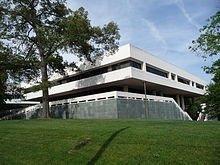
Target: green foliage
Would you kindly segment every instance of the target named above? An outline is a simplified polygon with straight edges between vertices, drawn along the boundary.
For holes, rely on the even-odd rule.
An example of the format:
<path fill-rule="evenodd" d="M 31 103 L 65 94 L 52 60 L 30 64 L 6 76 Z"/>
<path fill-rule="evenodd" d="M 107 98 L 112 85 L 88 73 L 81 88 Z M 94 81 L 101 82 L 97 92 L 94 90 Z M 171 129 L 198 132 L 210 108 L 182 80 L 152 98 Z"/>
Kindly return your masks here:
<path fill-rule="evenodd" d="M 200 105 L 204 102 L 200 99 L 202 98 L 198 99 L 194 101 L 190 102 L 189 106 L 187 110 L 188 113 L 192 119 L 196 121 L 198 117 L 200 112 L 202 112 L 202 106 Z"/>
<path fill-rule="evenodd" d="M 0 104 L 1 110 L 4 109 L 5 105 L 5 100 L 7 99 L 11 99 L 14 97 L 21 97 L 21 89 L 19 86 L 20 81 L 23 80 L 27 80 L 27 81 L 33 78 L 37 75 L 37 73 L 34 67 L 33 61 L 30 59 L 25 58 L 21 56 L 14 54 L 13 53 L 9 48 L 3 47 L 0 42 Z"/>
<path fill-rule="evenodd" d="M 0 133 L 1 141 L 0 154 L 1 152 L 0 160 L 1 164 L 26 164 L 30 165 L 39 164 L 87 164 L 97 155 L 97 161 L 95 164 L 173 164 L 219 164 L 220 140 L 220 122 L 205 122 L 205 123 L 189 121 L 157 121 L 135 120 L 76 120 L 57 120 L 49 119 L 51 120 L 7 121 L 0 121 Z M 116 134 L 120 129 L 128 128 Z M 111 141 L 108 140 L 112 137 Z"/>
<path fill-rule="evenodd" d="M 211 83 L 208 87 L 206 95 L 204 97 L 204 101 L 206 104 L 205 110 L 208 115 L 212 118 L 218 118 L 219 121 L 220 119 L 220 81 L 216 82 L 217 83 Z M 219 76 L 218 78 L 215 78 L 218 76 L 215 76 L 214 79 L 217 79 L 219 80 Z"/>
<path fill-rule="evenodd" d="M 212 79 L 213 82 L 216 83 L 220 83 L 220 59 L 219 59 L 214 62 L 213 63 L 211 67 L 204 67 L 204 68 L 206 72 L 206 73 L 214 75 L 214 77 Z"/>
<path fill-rule="evenodd" d="M 220 47 L 220 12 L 219 10 L 216 14 L 208 19 L 208 24 L 204 26 L 203 27 L 200 31 L 201 33 L 197 40 L 193 41 L 192 40 L 193 46 L 189 48 L 191 49 L 191 50 L 199 53 L 202 54 L 202 57 L 206 58 L 210 56 L 213 56 L 218 55 L 219 57 Z"/>
<path fill-rule="evenodd" d="M 211 67 L 205 67 L 205 71 L 209 74 L 211 74 L 215 76 L 212 78 L 212 82 L 207 87 L 207 91 L 206 95 L 201 99 L 206 103 L 206 109 L 205 107 L 206 113 L 208 113 L 211 118 L 215 118 L 217 117 L 219 121 L 220 119 L 220 59 L 219 59 L 214 62 L 213 63 Z"/>
<path fill-rule="evenodd" d="M 108 23 L 102 27 L 92 26 L 88 17 L 88 12 L 82 7 L 75 11 L 70 10 L 66 5 L 66 0 L 4 0 L 0 2 L 0 34 L 1 38 L 0 41 L 4 47 L 9 48 L 12 53 L 12 55 L 27 60 L 31 60 L 33 63 L 31 69 L 38 73 L 33 75 L 37 77 L 41 74 L 41 85 L 43 92 L 43 108 L 48 110 L 48 90 L 49 84 L 48 79 L 49 73 L 57 72 L 61 74 L 65 74 L 64 70 L 66 66 L 77 67 L 74 61 L 71 65 L 63 61 L 62 53 L 65 52 L 71 53 L 81 61 L 87 61 L 94 63 L 97 59 L 105 54 L 113 54 L 118 48 L 118 41 L 120 37 L 118 26 L 113 22 Z M 12 65 L 16 66 L 16 62 Z M 31 77 L 33 81 L 35 78 Z"/>
<path fill-rule="evenodd" d="M 211 74 L 213 75 L 212 82 L 211 84 L 207 86 L 207 91 L 206 95 L 202 98 L 205 104 L 206 104 L 205 113 L 206 113 L 212 118 L 218 118 L 220 121 L 220 57 L 219 59 L 220 51 L 220 11 L 217 12 L 217 13 L 208 20 L 208 24 L 201 29 L 201 34 L 198 38 L 197 40 L 193 41 L 193 46 L 189 48 L 193 51 L 198 52 L 203 54 L 202 57 L 205 58 L 213 56 L 217 57 L 217 61 L 213 62 L 212 66 L 205 66 L 204 69 L 206 73 Z"/>
<path fill-rule="evenodd" d="M 60 55 L 60 51 L 66 51 L 71 52 L 82 60 L 88 60 L 92 62 L 96 59 L 96 57 L 104 54 L 104 52 L 114 53 L 118 49 L 118 44 L 117 40 L 120 38 L 117 25 L 115 23 L 111 22 L 102 28 L 98 27 L 94 27 L 90 24 L 90 20 L 88 18 L 88 12 L 81 8 L 75 11 L 72 11 L 67 8 L 65 1 L 55 0 L 57 1 L 39 0 L 26 0 L 24 1 L 9 0 L 1 2 L 1 8 L 2 24 L 0 25 L 3 40 L 8 42 L 12 41 L 9 46 L 15 52 L 24 57 L 29 57 L 27 56 L 35 57 L 36 62 L 42 63 L 43 58 L 51 70 L 63 73 L 65 66 L 62 56 Z"/>

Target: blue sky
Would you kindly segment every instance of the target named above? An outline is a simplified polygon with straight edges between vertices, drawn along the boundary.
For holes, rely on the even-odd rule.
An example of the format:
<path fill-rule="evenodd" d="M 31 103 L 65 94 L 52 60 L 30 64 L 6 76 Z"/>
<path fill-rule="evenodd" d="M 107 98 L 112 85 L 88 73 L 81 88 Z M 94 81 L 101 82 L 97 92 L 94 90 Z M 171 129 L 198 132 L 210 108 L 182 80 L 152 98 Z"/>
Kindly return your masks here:
<path fill-rule="evenodd" d="M 205 65 L 210 65 L 212 59 L 205 61 L 188 50 L 191 41 L 199 36 L 199 28 L 206 24 L 207 19 L 214 14 L 220 9 L 220 0 L 69 0 L 67 2 L 70 8 L 74 10 L 82 6 L 89 12 L 89 17 L 93 25 L 98 25 L 102 26 L 110 21 L 114 21 L 119 25 L 121 38 L 120 41 L 120 45 L 130 43 L 153 54 L 182 68 L 193 74 L 198 76 L 208 82 L 210 81 L 211 77 L 203 72 L 201 67 Z"/>

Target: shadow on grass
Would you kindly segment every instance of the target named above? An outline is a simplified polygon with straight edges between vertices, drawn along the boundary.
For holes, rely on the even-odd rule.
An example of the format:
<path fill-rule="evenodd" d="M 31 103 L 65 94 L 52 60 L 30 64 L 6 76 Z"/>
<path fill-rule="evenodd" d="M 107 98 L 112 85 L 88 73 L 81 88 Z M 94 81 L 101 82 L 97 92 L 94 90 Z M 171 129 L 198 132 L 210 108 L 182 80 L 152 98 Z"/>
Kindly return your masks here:
<path fill-rule="evenodd" d="M 90 162 L 86 163 L 89 165 L 92 165 L 96 163 L 103 153 L 107 148 L 109 145 L 118 134 L 123 131 L 131 127 L 126 127 L 124 128 L 123 128 L 119 130 L 118 130 L 111 135 L 104 143 L 92 159 L 88 161 Z"/>

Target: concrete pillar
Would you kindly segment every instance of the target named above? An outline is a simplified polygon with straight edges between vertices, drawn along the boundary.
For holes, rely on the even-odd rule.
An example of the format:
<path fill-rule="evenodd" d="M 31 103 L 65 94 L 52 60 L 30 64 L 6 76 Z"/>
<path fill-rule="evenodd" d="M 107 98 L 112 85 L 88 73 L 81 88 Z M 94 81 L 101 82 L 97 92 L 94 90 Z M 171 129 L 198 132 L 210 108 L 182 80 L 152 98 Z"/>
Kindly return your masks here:
<path fill-rule="evenodd" d="M 123 90 L 124 92 L 128 92 L 128 86 L 123 86 Z"/>
<path fill-rule="evenodd" d="M 178 105 L 180 106 L 180 96 L 178 95 L 176 95 L 176 100 Z"/>
<path fill-rule="evenodd" d="M 146 72 L 146 63 L 144 61 L 142 65 L 142 70 Z"/>
<path fill-rule="evenodd" d="M 194 102 L 193 101 L 192 97 L 188 98 L 189 100 L 189 102 L 190 104 Z"/>
<path fill-rule="evenodd" d="M 146 98 L 147 92 L 147 86 L 145 80 L 143 83 L 145 98 Z"/>
<path fill-rule="evenodd" d="M 144 102 L 145 106 L 145 117 L 148 118 L 149 114 L 148 115 L 147 102 L 147 86 L 145 81 L 143 82 L 144 88 L 144 92 L 145 98 Z"/>
<path fill-rule="evenodd" d="M 185 103 L 184 96 L 181 96 L 181 107 L 184 111 L 185 109 Z"/>
<path fill-rule="evenodd" d="M 192 81 L 190 81 L 189 84 L 190 86 L 194 86 L 192 84 Z"/>
<path fill-rule="evenodd" d="M 172 79 L 171 72 L 168 73 L 168 78 L 171 79 Z"/>
<path fill-rule="evenodd" d="M 175 75 L 175 81 L 178 81 L 177 75 Z"/>
<path fill-rule="evenodd" d="M 64 109 L 62 116 L 63 119 L 66 119 L 66 111 Z"/>

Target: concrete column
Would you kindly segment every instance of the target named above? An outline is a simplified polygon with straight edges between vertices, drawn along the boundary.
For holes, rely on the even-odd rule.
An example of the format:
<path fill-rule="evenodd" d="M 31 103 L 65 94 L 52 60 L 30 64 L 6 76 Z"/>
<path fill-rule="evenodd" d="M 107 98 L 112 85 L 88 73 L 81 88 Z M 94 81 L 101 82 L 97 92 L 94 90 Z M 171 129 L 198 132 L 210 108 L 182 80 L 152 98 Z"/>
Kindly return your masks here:
<path fill-rule="evenodd" d="M 194 86 L 192 84 L 192 81 L 190 81 L 189 84 L 190 86 Z"/>
<path fill-rule="evenodd" d="M 123 90 L 124 92 L 128 92 L 128 86 L 123 86 Z"/>
<path fill-rule="evenodd" d="M 142 70 L 146 72 L 146 63 L 144 61 L 142 65 Z"/>
<path fill-rule="evenodd" d="M 184 111 L 185 109 L 185 105 L 184 96 L 181 96 L 181 107 Z"/>
<path fill-rule="evenodd" d="M 66 119 L 66 111 L 64 109 L 62 116 L 63 119 Z"/>
<path fill-rule="evenodd" d="M 191 103 L 193 103 L 193 100 L 191 96 L 189 99 L 190 104 Z"/>
<path fill-rule="evenodd" d="M 148 116 L 147 102 L 147 88 L 145 80 L 143 83 L 144 87 L 145 101 L 144 99 L 145 111 L 145 117 L 148 118 L 149 114 Z"/>
<path fill-rule="evenodd" d="M 147 94 L 147 86 L 145 80 L 143 83 L 145 98 Z"/>
<path fill-rule="evenodd" d="M 180 106 L 180 96 L 178 95 L 176 95 L 176 100 L 178 105 Z"/>
<path fill-rule="evenodd" d="M 177 75 L 175 75 L 175 81 L 178 81 Z"/>
<path fill-rule="evenodd" d="M 168 78 L 171 79 L 172 79 L 171 72 L 168 73 Z"/>

